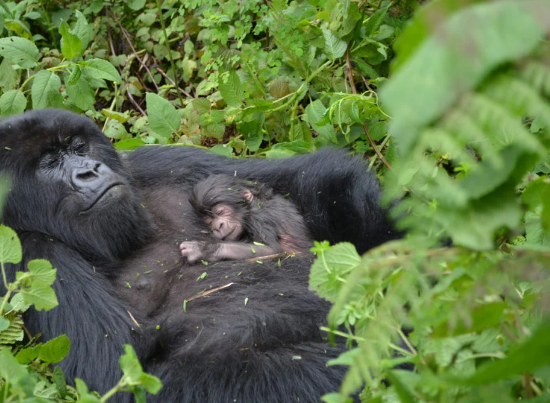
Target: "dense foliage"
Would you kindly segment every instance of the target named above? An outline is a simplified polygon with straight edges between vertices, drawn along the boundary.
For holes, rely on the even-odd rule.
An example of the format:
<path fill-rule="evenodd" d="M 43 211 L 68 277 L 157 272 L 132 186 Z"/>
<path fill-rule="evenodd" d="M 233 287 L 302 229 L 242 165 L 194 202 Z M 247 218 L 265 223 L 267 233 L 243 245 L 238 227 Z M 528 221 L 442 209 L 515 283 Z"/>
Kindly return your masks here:
<path fill-rule="evenodd" d="M 31 109 L 58 107 L 83 112 L 100 122 L 105 132 L 121 150 L 154 143 L 175 143 L 205 147 L 220 154 L 278 158 L 330 145 L 342 146 L 366 156 L 383 181 L 386 201 L 392 202 L 392 213 L 407 234 L 403 240 L 384 245 L 360 257 L 350 244 L 318 244 L 310 281 L 311 288 L 334 304 L 326 330 L 328 338 L 345 337 L 351 349 L 332 363 L 350 366 L 340 391 L 323 397 L 326 402 L 344 402 L 356 392 L 363 402 L 510 402 L 520 400 L 547 402 L 550 398 L 550 177 L 550 0 L 438 0 L 422 5 L 407 0 L 323 1 L 188 0 L 74 1 L 26 0 L 0 3 L 0 113 L 5 116 Z M 32 340 L 26 345 L 0 351 L 1 395 L 66 399 L 90 396 L 82 385 L 67 396 L 58 370 L 50 370 L 47 364 L 58 362 L 68 342 L 61 338 L 40 346 Z M 50 290 L 51 266 L 41 260 L 28 273 L 37 273 L 10 286 L 0 308 L 0 344 L 12 345 L 23 338 L 21 314 L 31 302 L 45 309 L 55 306 Z M 149 379 L 138 371 L 138 377 L 122 379 L 116 390 L 147 388 Z M 42 378 L 30 377 L 21 365 L 27 365 Z M 0 250 L 2 265 L 11 258 Z M 414 370 L 403 370 L 405 364 L 414 364 Z"/>

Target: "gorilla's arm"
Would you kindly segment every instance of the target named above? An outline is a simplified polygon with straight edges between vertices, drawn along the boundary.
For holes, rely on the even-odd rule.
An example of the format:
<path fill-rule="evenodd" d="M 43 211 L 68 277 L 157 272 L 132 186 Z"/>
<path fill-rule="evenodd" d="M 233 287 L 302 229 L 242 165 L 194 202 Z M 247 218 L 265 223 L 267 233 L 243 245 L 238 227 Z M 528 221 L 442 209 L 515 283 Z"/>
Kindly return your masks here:
<path fill-rule="evenodd" d="M 57 271 L 57 278 L 53 286 L 59 302 L 59 306 L 47 312 L 38 312 L 31 308 L 26 317 L 25 323 L 31 334 L 42 333 L 41 341 L 46 341 L 63 334 L 67 335 L 72 343 L 69 355 L 59 363 L 70 382 L 76 377 L 85 379 L 90 389 L 104 393 L 115 385 L 122 374 L 118 364 L 118 358 L 123 352 L 123 343 L 133 344 L 139 354 L 139 329 L 132 331 L 137 327 L 132 321 L 128 313 L 130 309 L 124 306 L 108 279 L 73 251 L 57 241 L 46 239 L 44 235 L 29 233 L 22 233 L 21 237 L 24 254 L 23 262 L 25 267 L 30 260 L 40 258 L 49 260 Z M 25 270 L 22 265 L 6 265 L 11 281 L 15 276 L 15 272 Z M 132 312 L 140 324 L 144 323 L 136 312 Z"/>
<path fill-rule="evenodd" d="M 277 193 L 288 196 L 296 205 L 304 218 L 313 238 L 319 240 L 328 240 L 332 243 L 347 241 L 353 242 L 361 253 L 399 235 L 385 218 L 385 212 L 379 205 L 379 188 L 377 179 L 366 170 L 366 164 L 361 159 L 352 157 L 344 150 L 324 149 L 311 154 L 301 155 L 279 160 L 255 159 L 228 159 L 192 147 L 143 147 L 128 156 L 128 162 L 135 179 L 144 187 L 155 186 L 159 177 L 163 177 L 163 183 L 188 187 L 212 174 L 233 174 L 265 183 L 274 189 Z"/>

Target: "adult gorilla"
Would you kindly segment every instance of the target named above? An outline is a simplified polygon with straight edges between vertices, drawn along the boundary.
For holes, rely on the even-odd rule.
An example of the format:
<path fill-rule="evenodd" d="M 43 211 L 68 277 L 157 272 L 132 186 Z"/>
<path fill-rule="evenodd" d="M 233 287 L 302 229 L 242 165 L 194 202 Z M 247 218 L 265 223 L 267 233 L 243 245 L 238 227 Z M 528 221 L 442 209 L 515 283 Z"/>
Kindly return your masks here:
<path fill-rule="evenodd" d="M 208 239 L 208 231 L 188 202 L 187 196 L 195 183 L 210 174 L 233 174 L 267 183 L 281 194 L 288 194 L 303 214 L 315 240 L 352 241 L 361 252 L 395 236 L 378 205 L 378 182 L 365 172 L 365 164 L 335 149 L 278 161 L 227 159 L 188 147 L 145 147 L 121 158 L 93 122 L 82 116 L 60 110 L 42 110 L 6 119 L 0 123 L 0 169 L 11 176 L 12 184 L 3 216 L 4 223 L 17 230 L 22 240 L 24 255 L 23 265 L 7 267 L 11 278 L 33 258 L 46 258 L 57 268 L 58 278 L 54 286 L 60 305 L 49 313 L 30 311 L 25 322 L 32 333 L 42 332 L 45 340 L 67 333 L 73 343 L 70 354 L 60 363 L 69 378 L 80 377 L 100 393 L 113 386 L 119 377 L 118 360 L 123 342 L 133 344 L 146 371 L 158 375 L 165 385 L 159 395 L 151 400 L 162 402 L 316 402 L 323 393 L 337 389 L 343 374 L 342 367 L 326 367 L 326 361 L 341 351 L 327 346 L 318 327 L 323 323 L 329 306 L 307 290 L 309 258 L 288 258 L 278 267 L 277 262 L 222 262 L 212 265 L 186 266 L 179 255 L 178 245 L 181 241 Z M 189 301 L 183 310 L 183 300 Z"/>

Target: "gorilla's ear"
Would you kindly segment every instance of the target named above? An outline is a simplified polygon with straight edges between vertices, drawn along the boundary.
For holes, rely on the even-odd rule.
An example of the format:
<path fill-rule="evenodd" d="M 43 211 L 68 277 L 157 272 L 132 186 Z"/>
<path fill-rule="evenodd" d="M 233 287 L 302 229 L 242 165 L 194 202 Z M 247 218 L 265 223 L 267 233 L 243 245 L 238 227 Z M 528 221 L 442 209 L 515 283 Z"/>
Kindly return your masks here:
<path fill-rule="evenodd" d="M 243 189 L 243 197 L 247 200 L 245 201 L 249 202 L 249 203 L 253 201 L 254 197 L 253 193 L 248 189 L 244 188 L 246 189 Z"/>

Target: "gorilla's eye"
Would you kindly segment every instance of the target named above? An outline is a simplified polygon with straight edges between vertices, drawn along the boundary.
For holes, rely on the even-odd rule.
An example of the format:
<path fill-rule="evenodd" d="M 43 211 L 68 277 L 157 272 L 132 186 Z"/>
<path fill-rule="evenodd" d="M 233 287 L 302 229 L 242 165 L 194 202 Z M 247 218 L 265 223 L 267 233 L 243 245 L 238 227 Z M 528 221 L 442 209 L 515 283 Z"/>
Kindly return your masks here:
<path fill-rule="evenodd" d="M 56 165 L 58 161 L 59 155 L 59 150 L 56 146 L 51 145 L 46 148 L 46 149 L 44 153 L 41 158 L 41 162 L 43 166 L 50 167 L 50 168 Z"/>
<path fill-rule="evenodd" d="M 42 157 L 41 162 L 41 166 L 44 168 L 51 169 L 56 167 L 58 163 L 58 159 L 54 149 L 53 151 L 49 151 Z"/>
<path fill-rule="evenodd" d="M 84 152 L 86 148 L 86 144 L 82 142 L 77 142 L 72 145 L 72 147 L 74 152 L 79 153 Z"/>

